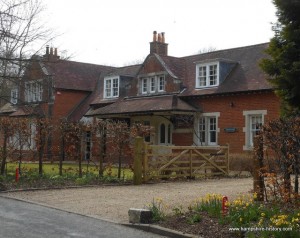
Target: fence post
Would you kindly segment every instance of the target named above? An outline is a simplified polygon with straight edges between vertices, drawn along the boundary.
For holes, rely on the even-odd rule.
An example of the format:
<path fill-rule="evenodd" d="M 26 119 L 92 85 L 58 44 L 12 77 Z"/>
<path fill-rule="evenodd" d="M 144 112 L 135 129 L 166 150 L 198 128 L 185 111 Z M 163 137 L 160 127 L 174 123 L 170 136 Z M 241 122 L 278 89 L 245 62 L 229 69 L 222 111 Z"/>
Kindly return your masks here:
<path fill-rule="evenodd" d="M 229 164 L 230 164 L 229 157 L 229 144 L 225 145 L 227 146 L 226 153 L 225 157 L 226 155 L 226 161 L 227 159 L 226 163 L 226 167 L 227 173 L 228 176 L 230 171 Z"/>
<path fill-rule="evenodd" d="M 254 192 L 258 193 L 257 194 L 257 201 L 264 201 L 264 177 L 263 177 L 261 169 L 263 168 L 263 139 L 261 135 L 258 135 L 254 137 L 254 154 L 253 159 L 254 165 L 253 180 Z"/>
<path fill-rule="evenodd" d="M 190 166 L 190 172 L 189 170 L 190 174 L 190 179 L 192 179 L 192 171 L 193 173 L 192 168 L 193 168 L 192 163 L 192 150 L 190 150 L 189 158 Z"/>
<path fill-rule="evenodd" d="M 143 172 L 143 181 L 146 182 L 149 180 L 149 173 L 148 158 L 147 154 L 148 150 L 148 145 L 146 144 L 144 144 L 144 152 L 142 168 Z"/>
<path fill-rule="evenodd" d="M 134 185 L 138 185 L 142 184 L 142 168 L 143 150 L 143 146 L 144 142 L 142 137 L 137 137 L 135 138 L 134 147 L 134 170 L 133 183 Z"/>

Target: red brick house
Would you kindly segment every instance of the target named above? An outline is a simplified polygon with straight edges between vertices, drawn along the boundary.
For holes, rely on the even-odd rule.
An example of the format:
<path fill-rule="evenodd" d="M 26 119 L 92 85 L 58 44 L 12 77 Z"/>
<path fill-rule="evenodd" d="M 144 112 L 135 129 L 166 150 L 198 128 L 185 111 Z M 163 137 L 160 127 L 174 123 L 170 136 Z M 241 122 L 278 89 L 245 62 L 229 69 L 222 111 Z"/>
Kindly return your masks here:
<path fill-rule="evenodd" d="M 168 45 L 165 41 L 164 33 L 158 34 L 154 31 L 153 40 L 150 44 L 150 53 L 141 65 L 135 66 L 129 77 L 124 77 L 127 73 L 117 68 L 106 74 L 101 74 L 96 95 L 86 116 L 102 118 L 127 119 L 130 123 L 139 122 L 154 127 L 155 134 L 148 138 L 149 142 L 154 144 L 195 145 L 215 146 L 229 143 L 231 153 L 242 153 L 252 149 L 253 143 L 253 137 L 262 123 L 279 117 L 279 100 L 275 95 L 270 84 L 266 81 L 266 76 L 259 67 L 258 63 L 263 58 L 268 56 L 263 52 L 269 44 L 262 44 L 218 51 L 183 57 L 172 57 L 168 55 Z"/>
<path fill-rule="evenodd" d="M 79 121 L 89 109 L 89 105 L 92 99 L 92 94 L 97 84 L 99 76 L 103 73 L 112 69 L 113 67 L 98 65 L 84 63 L 61 59 L 57 54 L 57 49 L 46 47 L 46 53 L 43 57 L 37 56 L 32 57 L 20 82 L 12 92 L 11 102 L 0 108 L 0 116 L 21 117 L 43 117 L 50 118 L 57 124 L 63 117 L 69 121 Z M 48 147 L 57 147 L 60 142 L 57 136 L 53 134 Z M 32 133 L 36 133 L 36 129 L 32 127 Z"/>
<path fill-rule="evenodd" d="M 57 121 L 62 118 L 66 118 L 71 121 L 78 121 L 84 117 L 97 118 L 109 118 L 126 120 L 131 124 L 137 122 L 152 126 L 156 133 L 144 139 L 153 144 L 176 145 L 193 145 L 212 146 L 230 144 L 230 152 L 235 153 L 241 153 L 252 149 L 253 137 L 260 125 L 269 120 L 279 118 L 279 101 L 258 65 L 260 59 L 268 56 L 263 52 L 269 44 L 262 44 L 199 54 L 185 57 L 173 57 L 168 55 L 168 45 L 165 41 L 164 33 L 158 34 L 154 31 L 153 40 L 150 44 L 150 53 L 142 64 L 123 67 L 113 67 L 89 64 L 60 59 L 56 49 L 46 49 L 46 54 L 42 57 L 34 56 L 17 88 L 12 91 L 12 105 L 6 105 L 0 109 L 0 115 L 21 116 L 43 116 L 51 118 Z M 51 144 L 60 144 L 55 138 Z"/>

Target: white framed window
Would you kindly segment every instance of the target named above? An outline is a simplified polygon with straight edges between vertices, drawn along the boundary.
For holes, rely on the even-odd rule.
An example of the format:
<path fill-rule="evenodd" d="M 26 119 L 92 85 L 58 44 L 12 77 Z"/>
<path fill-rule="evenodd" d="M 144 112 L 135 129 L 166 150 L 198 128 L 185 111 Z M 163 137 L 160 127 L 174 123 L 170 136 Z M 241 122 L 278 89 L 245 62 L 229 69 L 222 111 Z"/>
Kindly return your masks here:
<path fill-rule="evenodd" d="M 18 100 L 18 89 L 12 89 L 11 92 L 11 98 L 10 102 L 13 104 L 17 104 Z"/>
<path fill-rule="evenodd" d="M 195 124 L 196 128 L 196 141 L 198 145 L 207 146 L 211 146 L 218 145 L 218 134 L 220 130 L 218 127 L 218 119 L 220 115 L 219 111 L 214 113 L 203 113 L 198 117 L 196 118 L 197 122 Z"/>
<path fill-rule="evenodd" d="M 158 91 L 160 92 L 165 91 L 165 80 L 164 76 L 159 76 L 158 79 Z"/>
<path fill-rule="evenodd" d="M 142 93 L 144 94 L 148 92 L 148 79 L 147 78 L 143 78 L 142 81 Z"/>
<path fill-rule="evenodd" d="M 245 134 L 245 144 L 243 147 L 244 150 L 251 150 L 253 147 L 253 143 L 255 135 L 257 135 L 261 128 L 261 127 L 264 123 L 264 117 L 267 113 L 267 110 L 251 110 L 247 111 L 243 111 L 243 115 L 245 118 L 245 128 L 244 126 L 243 131 Z"/>
<path fill-rule="evenodd" d="M 38 102 L 42 101 L 43 97 L 43 87 L 42 80 L 37 80 L 33 81 L 27 82 L 25 84 L 25 98 L 26 102 Z"/>
<path fill-rule="evenodd" d="M 156 81 L 155 77 L 151 77 L 150 80 L 150 92 L 153 93 L 155 92 L 156 88 Z"/>
<path fill-rule="evenodd" d="M 165 76 L 163 75 L 155 75 L 157 76 L 153 76 L 140 79 L 140 89 L 142 94 L 150 94 L 160 92 L 164 92 L 165 90 Z"/>
<path fill-rule="evenodd" d="M 119 77 L 109 77 L 104 79 L 104 98 L 114 98 L 119 97 Z"/>
<path fill-rule="evenodd" d="M 217 86 L 219 85 L 219 63 L 217 62 L 212 62 L 214 63 L 204 64 L 197 64 L 196 69 L 196 88 L 201 88 Z"/>

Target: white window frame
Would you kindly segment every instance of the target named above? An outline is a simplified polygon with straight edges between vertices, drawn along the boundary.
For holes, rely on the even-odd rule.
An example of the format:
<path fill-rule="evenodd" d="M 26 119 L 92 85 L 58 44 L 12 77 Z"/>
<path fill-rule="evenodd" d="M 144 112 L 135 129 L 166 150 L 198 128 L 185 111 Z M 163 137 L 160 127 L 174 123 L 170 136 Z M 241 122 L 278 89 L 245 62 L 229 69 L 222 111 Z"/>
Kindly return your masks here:
<path fill-rule="evenodd" d="M 43 97 L 43 85 L 42 80 L 36 80 L 32 81 L 29 81 L 25 83 L 25 98 L 26 102 L 38 102 L 42 101 Z"/>
<path fill-rule="evenodd" d="M 197 64 L 196 67 L 196 88 L 202 88 L 215 87 L 219 85 L 219 73 L 220 69 L 219 62 L 210 62 L 212 63 L 201 64 Z M 211 75 L 211 69 L 209 68 L 216 66 L 216 74 Z M 211 82 L 211 77 L 217 77 L 213 80 L 215 80 L 215 83 L 213 84 L 209 83 Z M 200 68 L 204 69 L 203 73 L 200 76 L 201 71 Z M 204 81 L 201 81 L 201 79 L 204 79 Z"/>
<path fill-rule="evenodd" d="M 143 78 L 142 81 L 142 94 L 147 94 L 148 92 L 148 78 Z"/>
<path fill-rule="evenodd" d="M 158 92 L 165 92 L 165 87 L 166 83 L 165 79 L 165 75 L 161 74 L 157 75 L 156 75 L 148 77 L 144 77 L 140 79 L 140 89 L 142 94 L 152 94 Z"/>
<path fill-rule="evenodd" d="M 158 80 L 158 92 L 164 92 L 165 90 L 165 77 L 161 75 L 156 78 L 158 78 L 157 82 Z"/>
<path fill-rule="evenodd" d="M 112 76 L 114 77 L 110 77 L 104 78 L 104 98 L 117 98 L 119 97 L 119 93 L 120 81 L 119 76 Z"/>
<path fill-rule="evenodd" d="M 17 104 L 18 100 L 18 89 L 16 88 L 14 89 L 12 89 L 11 92 L 11 98 L 10 102 L 13 104 Z"/>
<path fill-rule="evenodd" d="M 155 93 L 156 89 L 156 78 L 154 77 L 150 77 L 150 93 Z"/>
<path fill-rule="evenodd" d="M 220 131 L 220 128 L 218 127 L 218 123 L 220 115 L 220 112 L 214 112 L 210 113 L 203 113 L 195 117 L 196 122 L 194 123 L 195 127 L 196 134 L 194 140 L 198 146 L 217 146 L 218 144 L 218 135 Z M 209 132 L 215 132 L 215 137 L 216 141 L 214 142 L 211 141 L 211 133 Z M 211 128 L 211 124 L 212 126 L 210 119 L 215 119 L 215 125 L 213 131 Z M 204 141 L 201 142 L 201 137 L 202 139 L 201 133 L 203 134 L 204 131 L 204 137 L 205 137 Z M 202 123 L 203 127 L 201 127 L 205 130 L 200 130 L 200 123 L 201 121 L 205 123 Z"/>
<path fill-rule="evenodd" d="M 267 115 L 267 110 L 246 110 L 248 111 L 243 111 L 243 115 L 245 118 L 245 127 L 243 127 L 243 131 L 245 134 L 245 145 L 243 146 L 243 150 L 252 150 L 253 148 L 253 135 L 251 130 L 252 118 L 257 116 L 261 117 L 263 126 L 265 119 L 265 115 Z"/>

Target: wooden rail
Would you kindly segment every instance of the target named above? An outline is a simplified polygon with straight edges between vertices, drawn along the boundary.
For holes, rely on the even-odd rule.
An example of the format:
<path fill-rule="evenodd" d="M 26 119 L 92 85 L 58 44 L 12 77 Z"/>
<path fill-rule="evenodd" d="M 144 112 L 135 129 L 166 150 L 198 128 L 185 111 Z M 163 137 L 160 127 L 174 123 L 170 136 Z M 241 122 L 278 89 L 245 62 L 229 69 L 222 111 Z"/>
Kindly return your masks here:
<path fill-rule="evenodd" d="M 228 175 L 229 171 L 229 146 L 217 146 L 213 147 L 209 146 L 173 146 L 151 145 L 144 144 L 143 153 L 142 171 L 143 182 L 147 182 L 151 179 L 172 178 L 184 177 L 189 178 L 193 178 L 201 176 Z"/>

